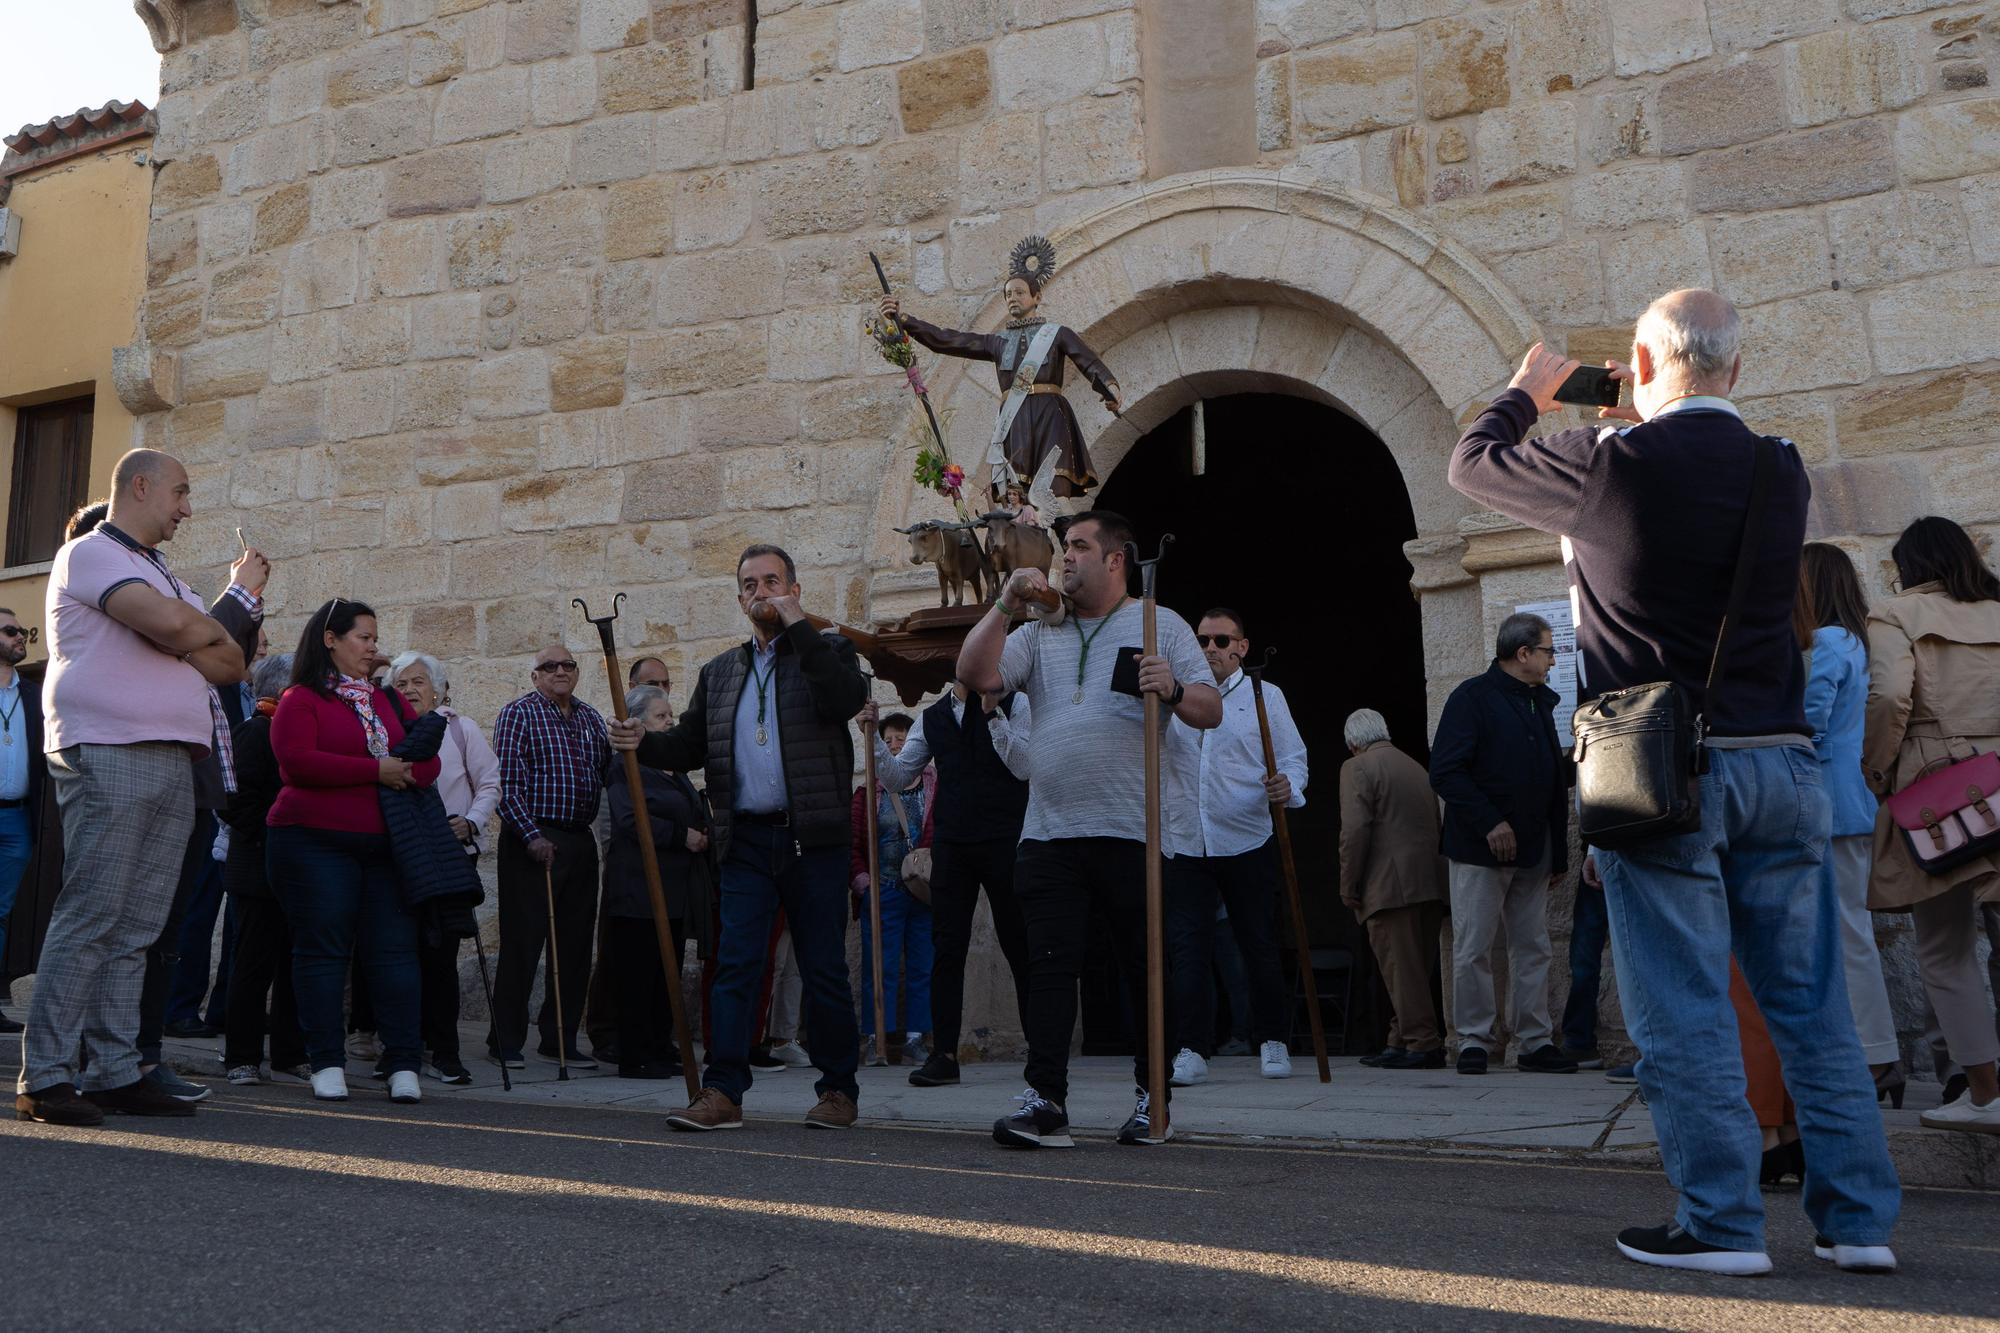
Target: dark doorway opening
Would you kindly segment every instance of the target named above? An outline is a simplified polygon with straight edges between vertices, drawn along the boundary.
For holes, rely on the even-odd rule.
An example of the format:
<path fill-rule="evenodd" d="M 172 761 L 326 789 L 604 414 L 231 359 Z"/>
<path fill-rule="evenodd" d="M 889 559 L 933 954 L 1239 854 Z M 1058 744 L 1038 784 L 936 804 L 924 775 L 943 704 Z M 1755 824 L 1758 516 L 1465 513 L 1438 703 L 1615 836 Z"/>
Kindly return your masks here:
<path fill-rule="evenodd" d="M 1211 606 L 1228 605 L 1243 613 L 1255 660 L 1268 645 L 1278 649 L 1266 679 L 1282 687 L 1308 750 L 1311 774 L 1306 805 L 1289 819 L 1313 947 L 1346 949 L 1354 956 L 1356 1022 L 1348 1050 L 1378 1049 L 1385 1023 L 1366 934 L 1338 898 L 1338 771 L 1348 756 L 1341 729 L 1350 711 L 1367 706 L 1384 714 L 1396 744 L 1421 761 L 1427 759 L 1427 711 L 1421 622 L 1402 545 L 1417 535 L 1408 492 L 1392 453 L 1366 427 L 1331 406 L 1284 395 L 1242 393 L 1203 401 L 1203 442 L 1197 464 L 1192 405 L 1139 440 L 1096 496 L 1096 504 L 1127 516 L 1149 556 L 1164 531 L 1176 536 L 1159 574 L 1160 600 L 1192 624 Z"/>

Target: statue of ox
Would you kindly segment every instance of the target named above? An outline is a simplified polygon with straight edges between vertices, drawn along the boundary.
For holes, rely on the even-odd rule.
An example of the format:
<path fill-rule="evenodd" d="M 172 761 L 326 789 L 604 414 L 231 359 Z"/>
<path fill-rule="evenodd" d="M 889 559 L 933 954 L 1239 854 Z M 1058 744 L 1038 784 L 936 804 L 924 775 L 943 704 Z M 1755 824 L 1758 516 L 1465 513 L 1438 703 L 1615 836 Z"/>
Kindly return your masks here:
<path fill-rule="evenodd" d="M 924 520 L 905 528 L 893 529 L 909 538 L 912 564 L 932 563 L 936 565 L 940 589 L 940 606 L 964 605 L 964 586 L 970 583 L 975 603 L 983 599 L 985 558 L 971 531 L 962 526 L 945 524 L 938 520 Z"/>
<path fill-rule="evenodd" d="M 1026 525 L 1015 522 L 1014 511 L 997 510 L 981 516 L 988 529 L 988 546 L 994 570 L 992 576 L 996 592 L 1016 568 L 1033 568 L 1047 574 L 1055 558 L 1055 546 L 1049 530 L 1037 525 Z"/>

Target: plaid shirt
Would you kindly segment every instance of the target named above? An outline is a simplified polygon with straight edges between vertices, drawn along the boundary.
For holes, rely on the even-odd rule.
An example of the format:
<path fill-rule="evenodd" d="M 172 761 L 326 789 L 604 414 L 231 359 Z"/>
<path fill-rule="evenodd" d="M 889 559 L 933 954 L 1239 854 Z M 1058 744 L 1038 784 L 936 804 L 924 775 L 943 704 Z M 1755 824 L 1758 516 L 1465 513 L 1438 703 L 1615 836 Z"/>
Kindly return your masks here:
<path fill-rule="evenodd" d="M 611 755 L 606 724 L 598 711 L 574 698 L 567 718 L 544 694 L 534 690 L 503 707 L 496 720 L 493 747 L 500 764 L 501 798 L 497 809 L 506 827 L 528 844 L 542 836 L 538 821 L 575 827 L 588 826 L 596 815 L 602 790 L 602 777 Z"/>
<path fill-rule="evenodd" d="M 230 724 L 221 704 L 217 687 L 208 686 L 208 700 L 215 734 L 214 755 L 220 767 L 224 788 L 227 793 L 234 794 L 237 790 L 237 784 Z M 254 621 L 262 622 L 264 609 L 261 597 L 236 584 L 232 584 L 225 590 L 225 595 L 237 601 L 250 615 Z"/>

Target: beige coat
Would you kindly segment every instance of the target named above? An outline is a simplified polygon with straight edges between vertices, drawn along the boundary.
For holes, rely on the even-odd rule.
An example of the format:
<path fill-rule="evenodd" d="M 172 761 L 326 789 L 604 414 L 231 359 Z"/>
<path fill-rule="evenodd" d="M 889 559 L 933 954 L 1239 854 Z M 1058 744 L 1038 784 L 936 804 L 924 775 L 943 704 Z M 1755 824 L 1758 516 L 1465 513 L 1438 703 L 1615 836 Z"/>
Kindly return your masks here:
<path fill-rule="evenodd" d="M 1949 598 L 1935 582 L 1909 589 L 1872 609 L 1867 623 L 1870 673 L 1862 762 L 1868 784 L 1880 798 L 1902 789 L 1932 766 L 2000 747 L 2000 602 L 1960 603 Z M 1934 877 L 1917 867 L 1885 804 L 1877 812 L 1868 905 L 1873 910 L 1902 910 L 1970 881 L 1981 900 L 2000 900 L 2000 860 L 1986 856 Z"/>
<path fill-rule="evenodd" d="M 1341 823 L 1339 842 L 1341 898 L 1364 920 L 1378 912 L 1447 898 L 1446 866 L 1439 851 L 1440 829 L 1438 802 L 1424 767 L 1385 740 L 1369 746 L 1342 766 L 1339 776 Z"/>

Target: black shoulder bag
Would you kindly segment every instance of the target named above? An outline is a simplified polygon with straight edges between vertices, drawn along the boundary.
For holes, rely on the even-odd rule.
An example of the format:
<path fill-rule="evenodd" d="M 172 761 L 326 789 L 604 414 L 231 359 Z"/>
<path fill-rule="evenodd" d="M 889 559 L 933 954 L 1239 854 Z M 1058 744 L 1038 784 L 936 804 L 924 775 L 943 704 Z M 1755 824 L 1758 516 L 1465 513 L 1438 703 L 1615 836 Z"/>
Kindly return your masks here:
<path fill-rule="evenodd" d="M 1575 710 L 1573 727 L 1580 839 L 1588 846 L 1616 850 L 1699 828 L 1701 821 L 1699 777 L 1707 771 L 1707 722 L 1678 683 L 1666 681 L 1634 686 L 1604 694 Z M 1730 633 L 1739 620 L 1747 592 L 1769 484 L 1771 443 L 1755 438 L 1750 493 L 1728 602 L 1719 630 L 1704 693 L 1711 711 L 1726 660 Z"/>

